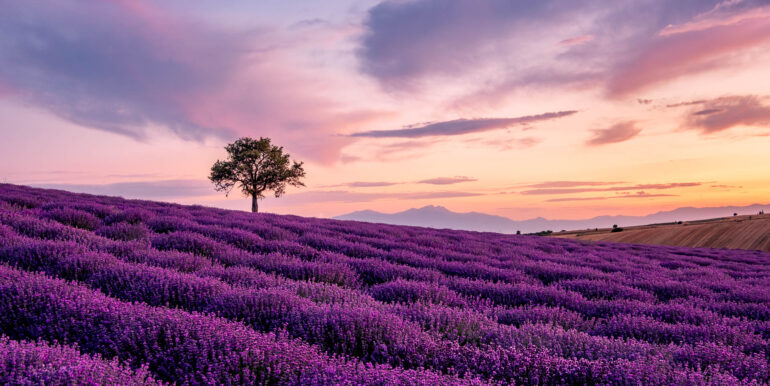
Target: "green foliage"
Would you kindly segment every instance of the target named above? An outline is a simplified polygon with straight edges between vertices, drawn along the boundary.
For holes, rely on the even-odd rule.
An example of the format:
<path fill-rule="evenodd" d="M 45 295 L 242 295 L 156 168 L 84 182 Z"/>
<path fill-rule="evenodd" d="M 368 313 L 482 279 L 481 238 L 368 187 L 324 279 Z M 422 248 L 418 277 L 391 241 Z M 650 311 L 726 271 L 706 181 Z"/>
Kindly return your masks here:
<path fill-rule="evenodd" d="M 223 191 L 228 195 L 235 187 L 239 188 L 244 195 L 252 198 L 252 211 L 257 212 L 257 200 L 263 198 L 266 192 L 273 191 L 276 198 L 284 194 L 287 185 L 299 187 L 305 184 L 300 180 L 306 175 L 301 162 L 292 161 L 289 154 L 284 154 L 283 147 L 279 147 L 272 144 L 269 138 L 255 139 L 244 137 L 227 146 L 228 157 L 225 161 L 219 160 L 212 166 L 209 178 L 215 185 L 217 191 Z"/>

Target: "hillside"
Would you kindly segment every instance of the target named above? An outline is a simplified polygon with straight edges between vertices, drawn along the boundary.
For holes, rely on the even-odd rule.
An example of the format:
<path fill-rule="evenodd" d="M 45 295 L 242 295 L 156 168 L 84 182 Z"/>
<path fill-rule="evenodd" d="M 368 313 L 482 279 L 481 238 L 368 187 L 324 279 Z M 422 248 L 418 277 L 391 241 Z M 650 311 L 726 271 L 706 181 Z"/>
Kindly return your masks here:
<path fill-rule="evenodd" d="M 548 219 L 540 217 L 524 220 L 513 220 L 505 217 L 476 212 L 460 213 L 451 211 L 444 207 L 431 205 L 420 208 L 414 208 L 394 213 L 384 213 L 371 210 L 364 210 L 336 216 L 335 219 L 401 225 L 429 227 L 441 229 L 449 229 L 504 233 L 512 234 L 517 232 L 532 233 L 549 230 L 555 231 L 562 230 L 605 228 L 615 224 L 624 227 L 658 223 L 699 220 L 725 216 L 733 213 L 746 214 L 754 214 L 761 210 L 770 209 L 770 205 L 755 204 L 747 206 L 701 207 L 703 208 L 686 207 L 639 216 L 616 215 L 612 216 L 601 216 L 585 219 Z"/>
<path fill-rule="evenodd" d="M 622 232 L 610 232 L 611 228 L 601 229 L 594 231 L 577 231 L 556 233 L 552 236 L 585 240 L 660 245 L 695 247 L 724 248 L 770 251 L 770 214 L 760 215 L 729 217 L 669 224 L 656 224 L 633 227 L 624 227 Z"/>
<path fill-rule="evenodd" d="M 767 384 L 770 380 L 770 254 L 762 252 L 580 242 L 566 239 L 458 231 L 261 214 L 72 193 L 2 184 L 0 188 L 0 336 L 0 384 L 130 383 L 137 384 L 441 384 Z"/>
<path fill-rule="evenodd" d="M 335 219 L 399 225 L 430 227 L 440 229 L 470 230 L 486 232 L 515 233 L 518 223 L 510 219 L 504 217 L 475 212 L 461 213 L 453 212 L 444 207 L 431 205 L 420 208 L 414 208 L 391 214 L 368 210 L 354 212 L 334 217 Z"/>

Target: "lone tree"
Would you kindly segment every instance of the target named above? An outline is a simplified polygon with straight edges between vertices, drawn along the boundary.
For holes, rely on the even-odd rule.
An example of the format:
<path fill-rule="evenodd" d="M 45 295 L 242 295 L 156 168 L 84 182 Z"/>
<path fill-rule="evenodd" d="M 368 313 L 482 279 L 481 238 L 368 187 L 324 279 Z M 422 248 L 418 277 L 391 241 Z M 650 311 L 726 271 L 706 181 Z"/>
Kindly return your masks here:
<path fill-rule="evenodd" d="M 225 161 L 219 160 L 212 166 L 209 178 L 215 185 L 217 191 L 225 191 L 227 196 L 237 184 L 245 196 L 252 198 L 252 212 L 258 212 L 258 199 L 264 198 L 265 191 L 273 191 L 276 197 L 280 197 L 285 191 L 287 184 L 297 187 L 306 186 L 299 180 L 306 175 L 301 162 L 291 161 L 289 154 L 284 154 L 283 147 L 272 145 L 269 138 L 255 139 L 244 137 L 226 146 L 228 157 Z"/>

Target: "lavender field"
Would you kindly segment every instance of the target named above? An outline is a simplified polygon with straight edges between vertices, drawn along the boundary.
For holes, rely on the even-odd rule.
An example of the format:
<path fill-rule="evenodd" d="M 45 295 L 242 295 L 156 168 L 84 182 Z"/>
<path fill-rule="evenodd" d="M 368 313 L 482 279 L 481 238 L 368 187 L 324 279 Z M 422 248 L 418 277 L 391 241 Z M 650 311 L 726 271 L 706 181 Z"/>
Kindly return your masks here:
<path fill-rule="evenodd" d="M 37 189 L 0 184 L 0 384 L 66 383 L 195 384 L 474 384 L 767 384 L 770 380 L 770 254 L 752 251 L 694 249 L 580 242 L 547 238 L 428 229 L 231 211 Z"/>

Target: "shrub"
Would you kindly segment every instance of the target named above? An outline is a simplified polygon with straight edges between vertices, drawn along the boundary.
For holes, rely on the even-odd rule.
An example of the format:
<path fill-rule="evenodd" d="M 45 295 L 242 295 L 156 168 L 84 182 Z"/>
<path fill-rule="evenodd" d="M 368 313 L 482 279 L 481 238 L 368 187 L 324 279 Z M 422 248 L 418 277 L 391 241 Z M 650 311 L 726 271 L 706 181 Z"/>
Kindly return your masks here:
<path fill-rule="evenodd" d="M 101 224 L 101 220 L 94 215 L 88 212 L 76 209 L 64 208 L 56 208 L 46 212 L 46 217 L 50 218 L 60 223 L 77 228 L 88 230 L 94 230 Z"/>
<path fill-rule="evenodd" d="M 109 225 L 103 226 L 95 231 L 96 234 L 105 237 L 115 240 L 128 241 L 146 239 L 149 233 L 149 229 L 142 224 L 134 224 L 123 222 L 119 222 Z"/>
<path fill-rule="evenodd" d="M 98 356 L 83 355 L 73 348 L 57 345 L 50 345 L 40 342 L 22 342 L 10 340 L 6 337 L 0 337 L 0 384 L 29 385 L 41 384 L 48 385 L 85 384 L 120 384 L 143 385 L 160 385 L 161 383 L 153 379 L 147 370 L 143 368 L 137 371 L 131 369 L 114 360 L 110 361 L 105 360 Z"/>

